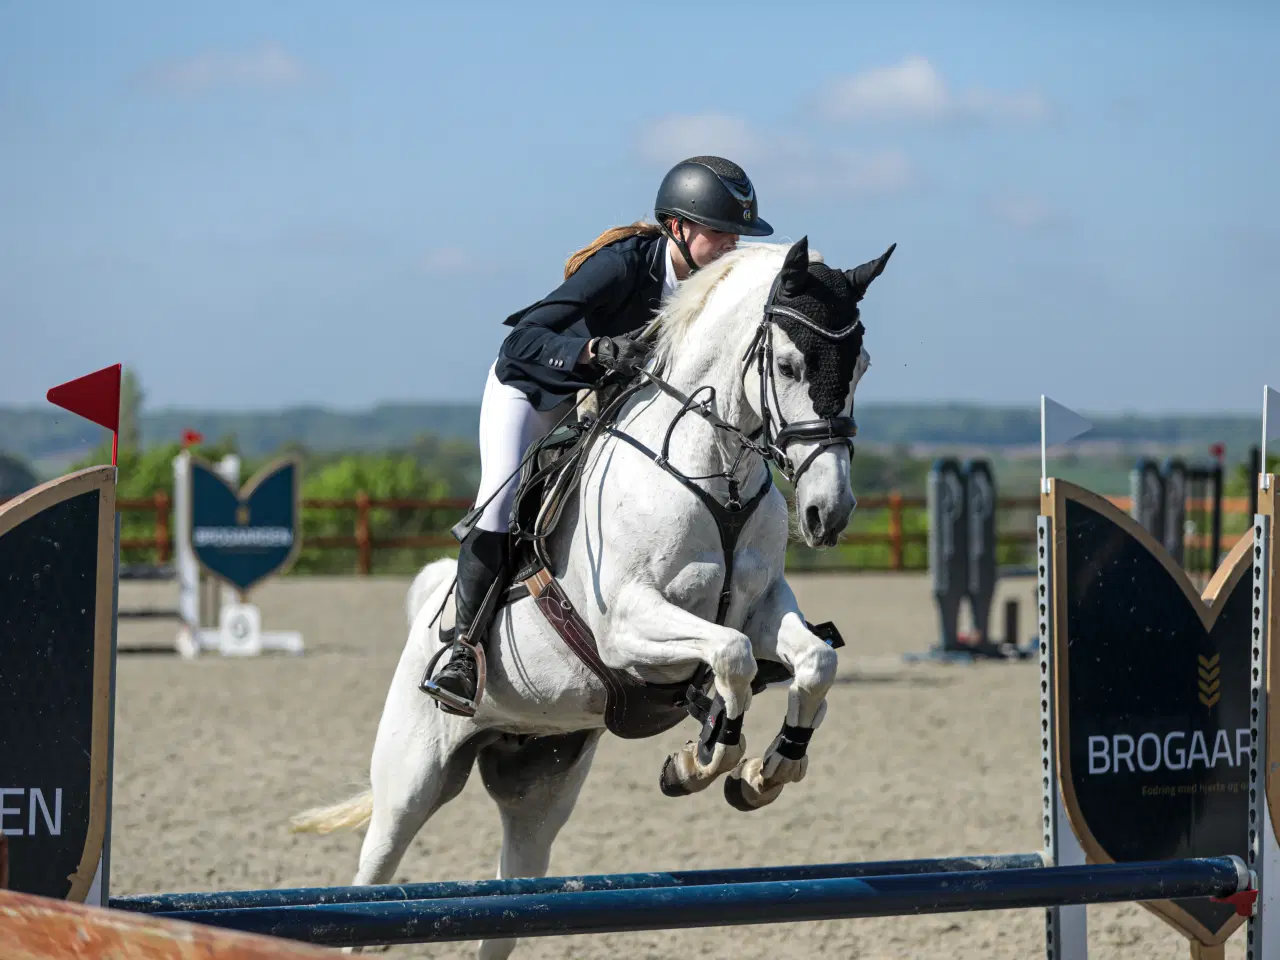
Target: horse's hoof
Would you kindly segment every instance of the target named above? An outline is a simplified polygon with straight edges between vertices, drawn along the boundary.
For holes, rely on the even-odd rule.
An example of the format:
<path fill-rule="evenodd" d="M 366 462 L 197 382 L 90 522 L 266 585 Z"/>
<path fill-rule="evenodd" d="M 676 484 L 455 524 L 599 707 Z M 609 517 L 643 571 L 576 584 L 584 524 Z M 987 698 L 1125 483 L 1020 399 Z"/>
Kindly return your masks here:
<path fill-rule="evenodd" d="M 724 781 L 724 794 L 727 801 L 732 807 L 740 811 L 749 812 L 759 809 L 759 807 L 751 805 L 748 801 L 744 787 L 744 779 L 731 773 Z"/>
<path fill-rule="evenodd" d="M 688 796 L 690 792 L 686 785 L 677 778 L 675 771 L 674 755 L 669 755 L 664 762 L 660 775 L 660 788 L 663 794 L 668 797 L 675 797 Z"/>
<path fill-rule="evenodd" d="M 762 771 L 763 761 L 757 758 L 743 761 L 726 777 L 724 785 L 725 798 L 729 804 L 740 811 L 747 812 L 757 810 L 774 802 L 781 793 L 785 783 L 778 782 L 766 787 Z"/>

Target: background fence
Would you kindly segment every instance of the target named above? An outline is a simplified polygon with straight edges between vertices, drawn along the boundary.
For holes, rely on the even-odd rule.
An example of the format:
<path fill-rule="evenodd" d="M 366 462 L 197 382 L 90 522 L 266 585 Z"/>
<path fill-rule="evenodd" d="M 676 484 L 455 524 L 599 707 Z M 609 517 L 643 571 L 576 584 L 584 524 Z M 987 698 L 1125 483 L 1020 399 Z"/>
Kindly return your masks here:
<path fill-rule="evenodd" d="M 349 499 L 303 499 L 303 550 L 296 572 L 353 572 L 360 575 L 409 573 L 430 559 L 457 551 L 457 543 L 447 531 L 472 504 L 468 499 L 375 498 L 363 493 Z M 838 546 L 821 551 L 809 550 L 795 534 L 788 555 L 788 567 L 795 570 L 916 571 L 927 569 L 928 518 L 925 498 L 894 493 L 860 497 L 853 520 Z M 166 564 L 172 557 L 172 503 L 165 491 L 157 491 L 151 498 L 118 500 L 118 509 L 122 514 L 122 562 Z M 1016 567 L 1032 564 L 1038 497 L 1002 497 L 997 501 L 998 564 Z M 1249 525 L 1249 500 L 1241 496 L 1224 498 L 1222 552 L 1229 550 Z M 1203 552 L 1211 532 L 1189 523 L 1186 538 L 1188 547 Z M 1213 506 L 1206 501 L 1188 500 L 1188 516 L 1209 517 Z M 1115 496 L 1107 498 L 1123 510 L 1130 510 L 1130 497 Z"/>

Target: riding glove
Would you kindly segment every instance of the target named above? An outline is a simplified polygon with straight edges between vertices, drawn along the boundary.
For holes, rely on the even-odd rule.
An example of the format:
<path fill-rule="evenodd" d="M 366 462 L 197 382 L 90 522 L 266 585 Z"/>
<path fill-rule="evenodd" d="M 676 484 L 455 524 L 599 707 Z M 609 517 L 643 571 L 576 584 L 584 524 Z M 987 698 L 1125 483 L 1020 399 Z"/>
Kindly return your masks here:
<path fill-rule="evenodd" d="M 652 350 L 651 345 L 628 337 L 599 337 L 595 345 L 595 363 L 605 369 L 627 371 L 642 368 Z"/>

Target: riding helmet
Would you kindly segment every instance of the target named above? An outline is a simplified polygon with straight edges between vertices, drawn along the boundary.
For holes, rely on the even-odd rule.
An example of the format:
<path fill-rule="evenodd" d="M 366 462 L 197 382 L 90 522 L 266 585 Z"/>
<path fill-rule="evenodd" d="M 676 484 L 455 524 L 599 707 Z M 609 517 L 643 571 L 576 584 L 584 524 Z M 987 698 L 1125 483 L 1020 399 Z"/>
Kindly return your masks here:
<path fill-rule="evenodd" d="M 761 237 L 773 234 L 773 227 L 759 217 L 757 199 L 753 184 L 741 167 L 730 161 L 716 156 L 697 156 L 683 161 L 671 169 L 660 184 L 655 204 L 657 218 L 676 217 L 692 221 L 722 232 L 740 235 Z"/>

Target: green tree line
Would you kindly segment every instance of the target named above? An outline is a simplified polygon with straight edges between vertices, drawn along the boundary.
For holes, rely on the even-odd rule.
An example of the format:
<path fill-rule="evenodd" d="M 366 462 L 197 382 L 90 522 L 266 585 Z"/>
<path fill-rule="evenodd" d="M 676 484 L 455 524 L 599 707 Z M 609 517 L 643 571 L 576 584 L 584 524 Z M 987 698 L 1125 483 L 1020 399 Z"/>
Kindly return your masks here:
<path fill-rule="evenodd" d="M 410 449 L 373 454 L 315 455 L 294 447 L 283 448 L 273 456 L 241 457 L 241 483 L 247 482 L 257 471 L 282 455 L 298 456 L 301 464 L 302 498 L 352 501 L 362 492 L 374 499 L 433 499 L 470 498 L 479 479 L 478 451 L 465 443 L 427 438 Z M 303 549 L 292 570 L 297 573 L 350 573 L 356 569 L 356 550 L 307 547 L 308 541 L 318 537 L 353 536 L 357 516 L 353 509 L 303 509 L 302 514 Z M 162 490 L 172 504 L 174 488 L 173 461 L 183 448 L 178 442 L 140 450 L 122 445 L 118 455 L 119 481 L 117 495 L 120 500 L 151 500 Z M 370 511 L 370 529 L 374 539 L 399 536 L 447 534 L 462 510 L 374 509 Z M 151 540 L 156 529 L 153 511 L 121 511 L 121 540 Z M 424 551 L 380 551 L 376 557 L 377 570 L 400 573 L 424 561 Z M 191 446 L 192 455 L 215 464 L 226 454 L 240 454 L 232 437 Z M 122 550 L 122 564 L 143 564 L 156 562 L 153 547 Z M 106 443 L 76 465 L 75 469 L 110 461 L 110 445 Z"/>
<path fill-rule="evenodd" d="M 192 455 L 215 464 L 226 454 L 240 455 L 242 485 L 266 464 L 285 454 L 299 457 L 302 498 L 353 502 L 361 492 L 373 499 L 472 500 L 479 478 L 479 454 L 473 443 L 426 437 L 408 449 L 376 453 L 316 454 L 296 446 L 283 447 L 270 456 L 247 456 L 240 454 L 233 436 L 191 446 Z M 298 573 L 351 573 L 358 567 L 355 548 L 320 548 L 306 545 L 317 537 L 352 537 L 356 526 L 356 510 L 325 507 L 302 510 L 303 549 L 292 571 Z M 119 476 L 118 499 L 151 501 L 160 490 L 173 502 L 173 461 L 183 448 L 176 442 L 144 449 L 121 444 L 118 457 Z M 854 458 L 853 483 L 858 491 L 901 490 L 922 496 L 930 462 L 860 453 Z M 368 515 L 373 540 L 423 535 L 446 536 L 464 512 L 461 508 L 372 508 Z M 840 548 L 823 556 L 797 545 L 795 563 L 804 566 L 848 565 L 860 558 L 868 565 L 883 566 L 887 561 L 887 547 Z M 374 554 L 374 573 L 400 574 L 412 571 L 429 559 L 453 551 L 449 548 L 379 549 Z M 151 510 L 122 510 L 121 540 L 150 540 L 155 534 L 155 516 Z M 155 550 L 149 546 L 124 549 L 123 564 L 155 563 Z M 882 515 L 859 514 L 859 530 L 888 529 L 887 513 Z M 75 469 L 110 461 L 110 445 L 105 443 L 76 465 Z M 923 511 L 907 519 L 909 529 L 924 530 Z M 789 497 L 791 492 L 783 477 L 774 475 L 779 486 Z"/>
<path fill-rule="evenodd" d="M 193 455 L 214 463 L 231 452 L 240 456 L 242 484 L 269 462 L 283 455 L 295 455 L 301 463 L 303 499 L 352 501 L 362 492 L 373 499 L 471 500 L 479 480 L 479 454 L 475 441 L 428 435 L 402 447 L 379 451 L 317 452 L 297 443 L 283 443 L 270 453 L 245 452 L 236 434 L 230 433 L 192 447 Z M 144 445 L 140 424 L 144 393 L 131 371 L 126 370 L 122 391 L 118 496 L 124 500 L 151 500 L 159 490 L 173 498 L 173 460 L 183 447 L 178 442 Z M 923 497 L 932 459 L 912 456 L 904 445 L 882 453 L 860 448 L 851 461 L 851 483 L 861 497 L 898 491 L 909 497 Z M 299 573 L 350 573 L 357 569 L 356 550 L 307 546 L 318 537 L 353 537 L 356 525 L 355 509 L 307 508 L 302 511 L 303 549 L 292 571 Z M 369 516 L 372 539 L 414 536 L 446 536 L 463 509 L 374 508 Z M 788 561 L 799 569 L 857 566 L 879 568 L 889 565 L 888 545 L 844 545 L 825 551 L 809 551 L 795 536 Z M 400 575 L 411 571 L 429 559 L 455 549 L 452 545 L 442 548 L 375 550 L 374 572 Z M 992 458 L 1001 494 L 1035 494 L 1029 471 L 1038 476 L 1038 466 Z M 1090 472 L 1103 471 L 1113 478 L 1126 475 L 1128 462 L 1077 462 L 1072 459 L 1053 472 L 1103 491 Z M 155 534 L 154 512 L 129 511 L 122 514 L 123 540 L 150 540 Z M 889 532 L 889 511 L 859 508 L 850 529 L 860 533 Z M 1228 472 L 1226 495 L 1245 496 L 1250 481 L 1243 463 Z M 924 510 L 917 508 L 904 512 L 903 532 L 918 537 L 928 530 Z M 922 568 L 928 560 L 924 543 L 909 545 L 904 554 L 907 567 Z M 152 547 L 123 550 L 122 564 L 155 562 Z M 76 468 L 111 461 L 109 440 L 77 464 Z M 1022 547 L 1001 548 L 1001 563 L 1024 563 Z M 1026 517 L 1006 518 L 1005 523 L 1033 523 L 1034 510 Z M 775 480 L 790 499 L 791 489 L 775 471 Z M 1280 469 L 1276 457 L 1268 458 L 1271 470 Z"/>

